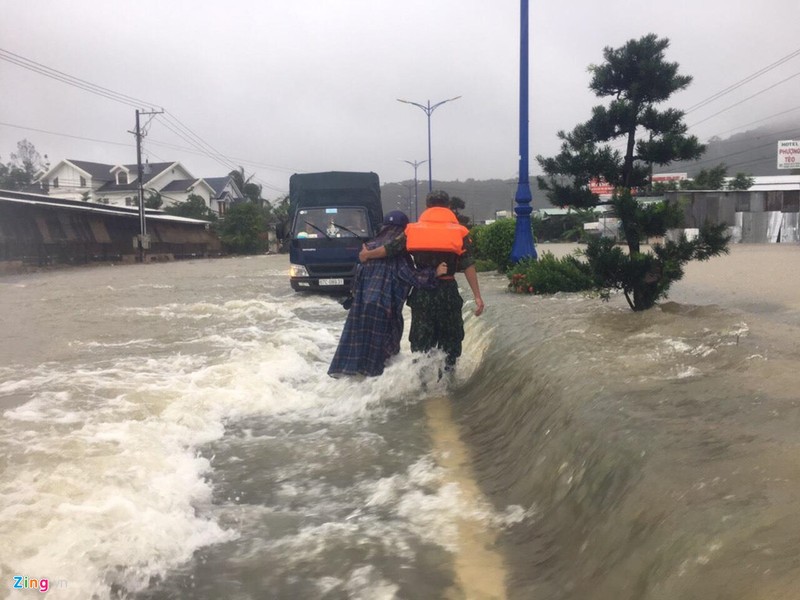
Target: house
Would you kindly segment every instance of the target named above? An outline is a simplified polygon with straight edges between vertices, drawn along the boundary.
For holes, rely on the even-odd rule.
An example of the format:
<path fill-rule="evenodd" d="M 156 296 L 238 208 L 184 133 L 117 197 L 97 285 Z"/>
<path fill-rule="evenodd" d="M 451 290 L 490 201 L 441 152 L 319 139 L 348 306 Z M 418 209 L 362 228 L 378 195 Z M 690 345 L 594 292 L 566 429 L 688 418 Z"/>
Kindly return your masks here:
<path fill-rule="evenodd" d="M 82 200 L 118 206 L 138 207 L 138 169 L 136 164 L 107 164 L 65 158 L 39 177 L 39 181 L 50 196 L 71 200 Z M 143 164 L 143 187 L 146 198 L 149 193 L 157 193 L 161 195 L 164 207 L 186 201 L 190 195 L 200 196 L 211 210 L 222 216 L 231 203 L 244 199 L 242 194 L 231 177 L 195 178 L 179 161 Z"/>
<path fill-rule="evenodd" d="M 203 180 L 214 190 L 214 194 L 210 199 L 210 209 L 220 216 L 224 215 L 230 207 L 233 204 L 244 200 L 244 195 L 234 180 L 229 176 L 223 177 L 208 177 Z"/>

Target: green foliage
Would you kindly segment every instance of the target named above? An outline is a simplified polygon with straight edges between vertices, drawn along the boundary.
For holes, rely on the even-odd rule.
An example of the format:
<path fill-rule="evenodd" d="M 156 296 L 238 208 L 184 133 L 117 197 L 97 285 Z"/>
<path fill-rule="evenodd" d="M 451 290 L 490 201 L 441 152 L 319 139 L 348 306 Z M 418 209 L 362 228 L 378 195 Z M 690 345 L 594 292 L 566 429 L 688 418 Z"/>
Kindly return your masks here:
<path fill-rule="evenodd" d="M 594 282 L 601 291 L 601 295 L 607 299 L 611 290 L 621 290 L 632 310 L 638 311 L 650 308 L 660 299 L 666 297 L 672 284 L 683 277 L 685 264 L 692 260 L 707 260 L 713 256 L 727 253 L 729 237 L 726 233 L 727 228 L 725 224 L 712 225 L 707 223 L 700 228 L 698 237 L 690 242 L 683 233 L 678 240 L 653 245 L 651 253 L 624 254 L 621 248 L 608 238 L 591 239 L 585 252 Z"/>
<path fill-rule="evenodd" d="M 475 262 L 476 272 L 489 272 L 498 270 L 497 264 L 493 261 L 488 259 L 477 259 Z"/>
<path fill-rule="evenodd" d="M 243 167 L 240 167 L 239 170 L 233 170 L 228 174 L 234 181 L 241 192 L 249 201 L 258 205 L 262 205 L 264 201 L 261 196 L 262 190 L 262 186 L 251 181 L 256 174 L 252 174 L 248 177 L 245 176 L 245 172 Z"/>
<path fill-rule="evenodd" d="M 154 190 L 150 190 L 152 191 L 148 191 L 147 196 L 144 201 L 145 208 L 156 209 L 160 209 L 163 205 L 163 200 L 160 193 Z"/>
<path fill-rule="evenodd" d="M 735 176 L 728 184 L 728 190 L 747 190 L 753 185 L 755 181 L 753 177 L 743 172 L 737 172 Z"/>
<path fill-rule="evenodd" d="M 190 194 L 185 202 L 179 202 L 164 208 L 165 213 L 177 216 L 206 220 L 216 221 L 216 216 L 208 207 L 205 201 L 201 196 L 194 194 Z"/>
<path fill-rule="evenodd" d="M 537 242 L 577 242 L 586 240 L 586 235 L 583 225 L 596 220 L 596 213 L 590 209 L 576 209 L 564 215 L 549 215 L 542 217 L 534 215 L 531 220 Z"/>
<path fill-rule="evenodd" d="M 498 271 L 505 272 L 511 264 L 510 257 L 515 234 L 516 219 L 501 219 L 489 224 L 475 227 L 471 230 L 476 258 L 489 260 L 495 263 Z"/>
<path fill-rule="evenodd" d="M 630 194 L 629 190 L 625 189 L 619 194 L 614 195 L 610 202 L 614 214 L 619 217 L 627 239 L 634 239 L 638 240 L 663 236 L 668 229 L 680 227 L 683 221 L 683 213 L 679 205 L 675 203 L 657 202 L 646 204 L 640 202 Z"/>
<path fill-rule="evenodd" d="M 652 186 L 652 195 L 660 195 L 667 191 L 674 191 L 679 189 L 679 181 L 661 181 L 655 182 Z"/>
<path fill-rule="evenodd" d="M 645 205 L 634 198 L 631 190 L 647 186 L 652 166 L 699 158 L 705 150 L 696 137 L 687 135 L 687 127 L 683 122 L 684 113 L 674 109 L 661 109 L 660 105 L 691 82 L 691 77 L 678 74 L 678 63 L 666 62 L 664 54 L 670 40 L 649 34 L 616 49 L 604 48 L 604 64 L 589 66 L 592 76 L 590 87 L 598 97 L 609 98 L 608 106 L 594 106 L 591 118 L 568 133 L 558 132 L 562 143 L 560 154 L 551 158 L 536 157 L 548 179 L 539 181 L 547 187 L 549 200 L 555 205 L 582 208 L 596 206 L 600 199 L 590 191 L 588 184 L 593 179 L 602 178 L 616 188 L 611 203 L 628 247 L 627 256 L 608 239 L 592 240 L 586 252 L 596 282 L 603 290 L 622 289 L 633 311 L 651 307 L 682 274 L 681 266 L 686 260 L 699 259 L 703 245 L 714 254 L 727 251 L 727 240 L 722 233 L 725 226 L 701 229 L 702 240 L 654 247 L 652 254 L 640 252 L 641 240 L 663 234 L 668 228 L 681 226 L 681 215 L 677 206 L 664 204 Z M 711 185 L 725 176 L 713 168 L 701 178 L 701 185 Z M 624 143 L 624 154 L 610 145 L 616 141 Z"/>
<path fill-rule="evenodd" d="M 509 288 L 512 292 L 538 294 L 552 294 L 558 292 L 575 292 L 593 289 L 595 287 L 590 267 L 586 262 L 582 262 L 576 256 L 568 256 L 557 259 L 551 252 L 545 252 L 536 260 L 523 260 L 516 264 L 508 273 L 509 281 Z"/>
<path fill-rule="evenodd" d="M 268 224 L 268 214 L 266 210 L 251 202 L 239 202 L 231 206 L 218 228 L 218 233 L 223 244 L 229 252 L 241 254 L 253 254 L 263 252 L 267 247 L 266 233 Z"/>
<path fill-rule="evenodd" d="M 695 190 L 719 190 L 724 188 L 724 182 L 727 172 L 727 168 L 724 163 L 720 164 L 710 169 L 702 169 L 693 179 L 682 182 L 682 189 Z"/>

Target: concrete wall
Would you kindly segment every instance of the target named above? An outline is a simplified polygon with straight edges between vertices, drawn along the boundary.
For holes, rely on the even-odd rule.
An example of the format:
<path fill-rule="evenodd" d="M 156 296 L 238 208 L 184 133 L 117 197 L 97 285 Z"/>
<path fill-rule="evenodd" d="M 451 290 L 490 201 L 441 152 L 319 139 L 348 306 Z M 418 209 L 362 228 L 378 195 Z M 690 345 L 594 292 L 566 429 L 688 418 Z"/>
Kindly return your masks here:
<path fill-rule="evenodd" d="M 699 228 L 706 221 L 715 224 L 723 223 L 730 226 L 734 242 L 751 243 L 800 243 L 800 233 L 798 229 L 798 215 L 800 215 L 800 190 L 770 191 L 685 191 L 669 192 L 665 194 L 668 202 L 676 202 L 683 207 L 685 228 L 691 230 Z"/>

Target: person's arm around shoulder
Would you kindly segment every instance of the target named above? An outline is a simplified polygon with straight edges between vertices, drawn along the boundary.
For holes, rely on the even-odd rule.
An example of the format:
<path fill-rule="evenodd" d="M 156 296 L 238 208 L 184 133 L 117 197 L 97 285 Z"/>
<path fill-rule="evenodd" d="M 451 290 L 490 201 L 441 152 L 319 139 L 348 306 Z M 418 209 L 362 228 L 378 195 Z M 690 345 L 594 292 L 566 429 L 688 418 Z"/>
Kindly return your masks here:
<path fill-rule="evenodd" d="M 368 260 L 385 258 L 387 255 L 385 246 L 380 246 L 374 249 L 369 250 L 366 244 L 362 244 L 362 248 L 359 253 L 359 260 L 362 264 L 368 261 Z"/>
<path fill-rule="evenodd" d="M 366 245 L 362 245 L 362 249 L 359 253 L 359 260 L 363 263 L 373 259 L 379 259 L 396 256 L 398 254 L 405 251 L 405 234 L 401 234 L 401 235 L 382 246 L 376 248 L 372 250 L 368 249 Z"/>

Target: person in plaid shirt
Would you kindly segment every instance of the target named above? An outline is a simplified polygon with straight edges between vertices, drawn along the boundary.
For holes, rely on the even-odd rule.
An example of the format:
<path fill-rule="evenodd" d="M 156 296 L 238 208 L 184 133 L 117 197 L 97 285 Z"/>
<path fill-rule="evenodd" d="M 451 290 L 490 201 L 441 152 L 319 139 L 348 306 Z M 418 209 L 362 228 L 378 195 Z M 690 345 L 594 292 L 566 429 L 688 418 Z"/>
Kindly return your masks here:
<path fill-rule="evenodd" d="M 447 269 L 445 263 L 433 268 L 416 269 L 408 252 L 399 252 L 390 257 L 371 261 L 358 265 L 353 285 L 352 303 L 333 359 L 328 371 L 330 376 L 349 375 L 377 376 L 383 373 L 386 361 L 399 352 L 404 326 L 403 307 L 412 287 L 432 289 L 436 286 L 437 276 L 445 274 Z M 376 237 L 365 245 L 370 249 L 379 248 L 403 235 L 409 217 L 400 211 L 390 211 L 385 217 L 382 229 Z"/>
<path fill-rule="evenodd" d="M 438 238 L 430 244 L 433 251 L 422 251 L 412 248 L 411 253 L 418 266 L 429 266 L 443 260 L 448 264 L 448 273 L 438 278 L 433 288 L 417 287 L 409 294 L 408 303 L 412 313 L 409 340 L 413 352 L 425 352 L 434 348 L 442 349 L 446 355 L 445 370 L 452 370 L 461 354 L 464 331 L 462 311 L 463 301 L 453 274 L 457 272 L 463 272 L 474 297 L 476 307 L 474 311 L 475 316 L 481 316 L 485 307 L 480 291 L 473 255 L 472 242 L 467 230 L 463 228 L 464 236 L 454 249 L 452 239 L 442 246 L 452 248 L 444 251 L 435 249 L 444 238 L 451 238 L 459 230 L 456 217 L 449 209 L 450 197 L 445 191 L 433 190 L 426 198 L 427 209 L 420 216 L 420 222 L 436 220 L 445 215 L 454 227 L 438 226 L 430 228 L 428 235 Z M 363 248 L 359 255 L 362 264 L 409 251 L 409 230 L 404 234 L 375 249 Z"/>

